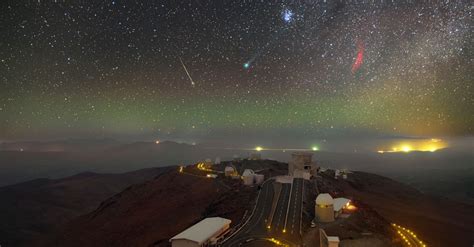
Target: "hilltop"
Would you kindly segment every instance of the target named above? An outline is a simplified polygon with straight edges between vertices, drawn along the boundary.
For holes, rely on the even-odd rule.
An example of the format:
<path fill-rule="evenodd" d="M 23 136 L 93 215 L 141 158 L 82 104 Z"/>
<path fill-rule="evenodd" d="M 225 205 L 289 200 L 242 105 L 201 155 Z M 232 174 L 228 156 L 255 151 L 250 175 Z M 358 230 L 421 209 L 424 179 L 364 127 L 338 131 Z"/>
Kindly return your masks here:
<path fill-rule="evenodd" d="M 88 202 L 96 201 L 58 222 L 54 212 L 62 212 L 54 205 L 44 205 L 43 210 L 51 213 L 45 215 L 44 222 L 56 222 L 58 227 L 36 232 L 24 246 L 169 246 L 168 239 L 206 217 L 218 216 L 231 219 L 233 229 L 241 225 L 249 216 L 253 209 L 260 186 L 244 186 L 241 181 L 223 177 L 219 172 L 216 179 L 206 177 L 207 171 L 197 169 L 197 165 L 189 165 L 182 170 L 176 166 L 157 171 L 153 174 L 153 170 L 138 172 L 149 175 L 133 181 L 132 186 L 119 186 L 93 199 L 85 197 Z M 427 195 L 411 187 L 382 176 L 363 172 L 350 172 L 347 179 L 334 179 L 334 170 L 325 170 L 315 179 L 305 182 L 305 195 L 302 228 L 305 242 L 316 244 L 320 240 L 316 228 L 311 228 L 310 223 L 314 216 L 314 200 L 317 193 L 329 193 L 336 197 L 343 196 L 351 199 L 358 209 L 348 219 L 324 227 L 328 234 L 338 235 L 345 242 L 371 241 L 374 246 L 400 246 L 401 242 L 391 224 L 395 223 L 413 230 L 429 246 L 448 246 L 452 244 L 466 246 L 473 242 L 474 220 L 470 213 L 474 206 Z M 92 173 L 85 173 L 62 180 L 38 180 L 13 186 L 16 195 L 37 203 L 39 192 L 43 195 L 56 195 L 56 201 L 68 202 L 73 201 L 68 193 L 57 193 L 58 188 L 63 188 L 62 183 L 82 185 L 93 178 L 97 185 L 111 184 L 105 182 L 110 175 L 100 175 Z M 240 173 L 245 169 L 252 169 L 264 174 L 266 178 L 287 174 L 287 164 L 269 160 L 244 160 L 232 163 Z M 11 217 L 18 217 L 25 212 L 35 213 L 40 212 L 19 208 L 13 211 L 10 204 L 3 210 L 9 210 Z M 28 232 L 26 225 L 16 225 L 11 228 L 19 232 Z M 221 172 L 230 162 L 223 162 L 212 168 Z M 99 188 L 77 186 L 84 193 L 95 191 Z M 34 187 L 39 188 L 36 193 L 30 194 Z M 35 226 L 37 218 L 32 218 L 31 224 Z M 102 203 L 96 200 L 102 196 Z M 5 187 L 0 192 L 5 194 Z"/>

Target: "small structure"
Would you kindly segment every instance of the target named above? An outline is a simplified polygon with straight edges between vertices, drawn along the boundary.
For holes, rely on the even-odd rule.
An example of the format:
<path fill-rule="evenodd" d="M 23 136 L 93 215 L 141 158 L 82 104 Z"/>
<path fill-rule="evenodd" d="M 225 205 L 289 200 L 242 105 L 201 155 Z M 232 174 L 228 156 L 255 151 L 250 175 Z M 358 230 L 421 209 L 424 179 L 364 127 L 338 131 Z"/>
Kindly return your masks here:
<path fill-rule="evenodd" d="M 326 232 L 322 229 L 320 227 L 320 247 L 338 247 L 339 245 L 340 240 L 338 236 L 327 236 Z"/>
<path fill-rule="evenodd" d="M 352 172 L 347 169 L 343 169 L 339 172 L 342 174 L 342 178 L 345 179 L 347 179 L 348 178 L 348 174 Z"/>
<path fill-rule="evenodd" d="M 172 247 L 207 246 L 211 244 L 215 244 L 219 239 L 222 236 L 227 232 L 230 226 L 231 220 L 219 217 L 212 217 L 210 218 L 206 218 L 175 236 L 168 241 L 172 243 Z"/>
<path fill-rule="evenodd" d="M 261 160 L 261 153 L 251 153 L 249 159 L 250 160 Z"/>
<path fill-rule="evenodd" d="M 221 158 L 220 157 L 216 157 L 214 164 L 216 164 L 217 165 L 221 163 Z"/>
<path fill-rule="evenodd" d="M 335 198 L 334 201 L 334 214 L 336 218 L 342 213 L 343 209 L 347 208 L 350 204 L 350 199 L 344 198 L 340 197 L 342 198 Z"/>
<path fill-rule="evenodd" d="M 237 173 L 236 168 L 234 166 L 230 165 L 231 166 L 226 166 L 224 170 L 224 173 L 226 177 L 228 177 L 235 176 Z"/>
<path fill-rule="evenodd" d="M 253 170 L 249 169 L 245 169 L 242 175 L 242 178 L 244 185 L 250 186 L 263 183 L 264 179 L 264 175 L 262 174 L 256 174 Z"/>
<path fill-rule="evenodd" d="M 327 193 L 322 193 L 317 196 L 315 203 L 315 213 L 317 220 L 317 221 L 326 223 L 327 222 L 333 222 L 334 220 L 334 201 L 331 195 Z"/>
<path fill-rule="evenodd" d="M 255 174 L 253 170 L 249 169 L 245 169 L 242 175 L 242 178 L 244 185 L 250 186 L 254 184 L 254 178 Z"/>
<path fill-rule="evenodd" d="M 309 152 L 295 152 L 293 153 L 292 154 L 292 159 L 289 163 L 288 171 L 290 176 L 294 176 L 295 171 L 300 171 L 309 172 L 311 176 L 312 175 L 316 175 L 318 168 L 316 163 L 312 161 L 312 159 L 313 153 Z"/>

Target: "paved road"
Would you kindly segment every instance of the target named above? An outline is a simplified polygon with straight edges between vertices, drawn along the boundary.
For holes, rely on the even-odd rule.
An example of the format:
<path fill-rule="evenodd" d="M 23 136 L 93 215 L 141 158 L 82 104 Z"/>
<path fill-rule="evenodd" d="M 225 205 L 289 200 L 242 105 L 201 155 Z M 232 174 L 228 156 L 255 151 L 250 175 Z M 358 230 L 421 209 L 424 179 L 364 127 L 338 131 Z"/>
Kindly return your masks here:
<path fill-rule="evenodd" d="M 304 180 L 301 178 L 295 178 L 293 181 L 290 203 L 288 209 L 287 221 L 286 228 L 286 232 L 292 240 L 296 241 L 301 238 L 300 230 L 301 224 L 302 205 L 303 199 L 303 188 Z"/>
<path fill-rule="evenodd" d="M 274 238 L 293 246 L 301 242 L 300 228 L 301 224 L 301 213 L 303 197 L 302 198 L 303 183 L 303 179 L 294 179 L 292 184 L 282 184 L 281 192 L 276 205 L 271 224 L 270 229 L 267 228 L 268 224 L 267 220 L 270 216 L 274 197 L 274 191 L 273 180 L 266 182 L 262 187 L 255 210 L 249 221 L 241 229 L 241 230 L 225 242 L 222 246 L 251 246 L 265 238 Z"/>
<path fill-rule="evenodd" d="M 253 238 L 265 237 L 267 233 L 266 220 L 269 214 L 271 209 L 274 191 L 273 186 L 273 180 L 269 180 L 262 186 L 255 210 L 252 216 L 245 226 L 241 228 L 239 232 L 225 242 L 222 246 L 238 246 L 243 243 L 248 239 Z"/>
<path fill-rule="evenodd" d="M 271 232 L 274 233 L 281 233 L 283 232 L 286 216 L 288 204 L 289 200 L 290 200 L 291 184 L 282 184 L 282 188 L 281 191 L 273 218 L 271 228 Z"/>

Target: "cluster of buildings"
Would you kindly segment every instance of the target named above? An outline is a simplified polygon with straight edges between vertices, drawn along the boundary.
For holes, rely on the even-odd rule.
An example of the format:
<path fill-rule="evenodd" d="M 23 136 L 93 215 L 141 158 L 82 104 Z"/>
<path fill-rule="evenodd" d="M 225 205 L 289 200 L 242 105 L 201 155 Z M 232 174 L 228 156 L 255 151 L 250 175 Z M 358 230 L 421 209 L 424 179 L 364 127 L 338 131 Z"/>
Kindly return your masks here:
<path fill-rule="evenodd" d="M 230 229 L 231 220 L 219 217 L 211 217 L 204 219 L 180 233 L 170 239 L 172 247 L 192 247 L 216 245 L 220 239 L 222 239 Z M 255 173 L 252 169 L 245 169 L 241 176 L 234 165 L 230 164 L 224 168 L 224 176 L 234 179 L 241 179 L 244 185 L 251 186 L 263 183 L 264 179 L 264 175 Z M 220 163 L 220 158 L 216 158 L 216 162 L 214 164 L 211 159 L 207 159 L 197 164 L 196 166 L 199 170 L 206 171 L 212 171 L 213 165 Z M 261 160 L 261 153 L 254 153 L 250 155 L 249 160 Z M 216 178 L 218 174 L 211 173 L 205 176 L 211 178 Z M 240 157 L 234 157 L 234 161 L 240 161 Z M 179 171 L 182 171 L 182 166 Z"/>
<path fill-rule="evenodd" d="M 229 231 L 231 220 L 219 217 L 206 218 L 175 236 L 169 240 L 173 247 L 204 246 L 215 245 Z M 320 193 L 315 200 L 315 222 L 324 223 L 334 222 L 343 213 L 344 209 L 349 209 L 356 208 L 350 203 L 350 199 L 344 198 L 333 198 L 329 193 Z M 294 152 L 288 166 L 288 177 L 302 178 L 309 180 L 317 175 L 320 170 L 318 164 L 312 160 L 313 152 Z M 223 171 L 224 176 L 233 179 L 241 179 L 243 184 L 247 186 L 252 186 L 264 183 L 264 175 L 255 173 L 252 169 L 245 169 L 241 175 L 233 164 L 228 164 Z M 338 247 L 340 241 L 337 236 L 327 236 L 324 230 L 320 228 L 320 245 L 324 247 Z M 219 172 L 212 170 L 213 164 L 212 159 L 206 159 L 205 161 L 198 163 L 197 168 L 201 170 Z M 335 170 L 335 179 L 341 177 L 346 179 L 349 171 L 345 170 Z M 249 160 L 261 160 L 261 152 L 250 153 Z M 216 178 L 218 174 L 207 174 L 208 177 Z M 235 156 L 233 160 L 239 162 L 240 158 Z M 215 163 L 220 164 L 220 158 L 217 158 Z"/>
<path fill-rule="evenodd" d="M 343 197 L 337 198 L 333 198 L 329 193 L 320 193 L 315 200 L 315 221 L 323 224 L 333 222 L 342 215 L 345 209 L 352 210 L 356 208 L 351 204 L 351 200 Z M 308 180 L 313 176 L 317 176 L 318 172 L 327 170 L 323 168 L 320 169 L 318 164 L 312 160 L 313 153 L 309 152 L 296 152 L 292 154 L 292 158 L 288 167 L 289 176 L 301 178 Z M 340 242 L 339 236 L 328 236 L 324 230 L 320 227 L 320 247 L 338 247 Z M 350 171 L 346 170 L 335 170 L 335 179 L 341 178 L 346 180 Z"/>
<path fill-rule="evenodd" d="M 332 222 L 341 215 L 344 209 L 350 208 L 351 204 L 350 205 L 351 200 L 343 197 L 334 199 L 330 194 L 326 193 L 322 193 L 317 196 L 315 203 L 315 211 L 316 221 L 324 223 Z"/>
<path fill-rule="evenodd" d="M 262 184 L 264 180 L 264 175 L 262 174 L 256 174 L 253 170 L 249 169 L 245 169 L 242 175 L 243 184 L 249 186 Z"/>

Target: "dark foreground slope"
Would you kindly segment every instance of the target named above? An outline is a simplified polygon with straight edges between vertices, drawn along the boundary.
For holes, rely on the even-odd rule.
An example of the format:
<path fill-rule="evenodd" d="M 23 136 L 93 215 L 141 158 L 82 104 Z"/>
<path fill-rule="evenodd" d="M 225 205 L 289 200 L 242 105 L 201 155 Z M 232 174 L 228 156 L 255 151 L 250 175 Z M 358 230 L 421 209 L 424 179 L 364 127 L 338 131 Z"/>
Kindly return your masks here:
<path fill-rule="evenodd" d="M 205 217 L 219 216 L 231 219 L 233 227 L 240 222 L 246 211 L 251 209 L 258 191 L 258 187 L 244 187 L 240 181 L 220 177 L 216 179 L 205 178 L 206 172 L 200 171 L 194 166 L 185 168 L 183 173 L 179 173 L 177 167 L 173 167 L 151 180 L 130 187 L 104 201 L 97 207 L 90 207 L 89 213 L 79 216 L 64 224 L 51 234 L 43 234 L 25 246 L 169 246 L 168 239 Z M 474 233 L 473 206 L 426 195 L 408 186 L 378 175 L 360 172 L 351 173 L 347 180 L 334 179 L 334 171 L 328 170 L 317 179 L 317 188 L 312 195 L 307 197 L 305 203 L 310 215 L 314 207 L 315 191 L 331 193 L 335 196 L 343 196 L 353 199 L 357 205 L 362 206 L 359 211 L 362 215 L 373 210 L 384 218 L 364 217 L 360 219 L 375 219 L 378 223 L 369 225 L 388 225 L 389 221 L 409 228 L 430 246 L 472 246 Z M 256 162 L 245 161 L 236 168 L 260 170 L 268 177 L 287 173 L 286 164 L 270 161 L 262 161 Z M 349 238 L 356 235 L 351 233 L 333 232 Z M 74 201 L 70 198 L 65 198 L 63 203 Z M 357 227 L 366 228 L 370 230 L 368 226 L 358 224 Z M 87 189 L 85 191 L 91 193 L 95 189 Z M 216 169 L 223 169 L 223 166 L 216 166 Z"/>
<path fill-rule="evenodd" d="M 338 179 L 334 179 L 334 171 L 329 171 L 323 174 L 323 178 L 319 184 L 320 190 L 337 194 L 358 200 L 374 209 L 382 216 L 389 221 L 406 227 L 414 231 L 429 246 L 472 246 L 474 240 L 474 206 L 424 194 L 406 185 L 382 176 L 361 172 L 350 173 L 347 180 Z"/>
<path fill-rule="evenodd" d="M 87 172 L 61 179 L 38 179 L 27 182 L 0 188 L 0 244 L 7 246 L 18 246 L 37 236 L 50 233 L 55 227 L 64 223 L 71 219 L 96 209 L 102 201 L 133 184 L 141 183 L 154 177 L 171 168 L 151 168 L 120 174 L 100 174 Z"/>
<path fill-rule="evenodd" d="M 65 225 L 63 229 L 41 241 L 41 246 L 167 246 L 169 238 L 205 217 L 217 215 L 231 219 L 234 224 L 238 223 L 243 216 L 245 211 L 256 194 L 256 188 L 243 188 L 239 183 L 223 184 L 218 180 L 197 176 L 178 173 L 177 169 L 163 174 L 155 179 L 142 184 L 133 186 L 105 201 L 95 210 L 90 213 L 80 217 Z"/>

